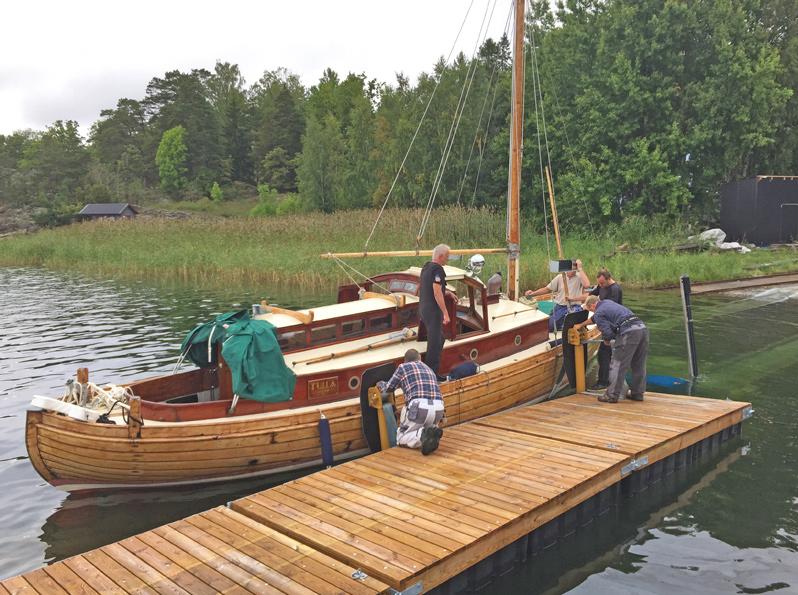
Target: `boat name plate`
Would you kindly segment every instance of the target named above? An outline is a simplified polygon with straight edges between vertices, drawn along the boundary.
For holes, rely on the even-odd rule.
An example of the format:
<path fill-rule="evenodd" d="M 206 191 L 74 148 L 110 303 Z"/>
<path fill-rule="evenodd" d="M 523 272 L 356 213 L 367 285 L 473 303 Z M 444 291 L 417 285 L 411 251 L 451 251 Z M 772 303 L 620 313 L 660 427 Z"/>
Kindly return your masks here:
<path fill-rule="evenodd" d="M 321 398 L 338 395 L 338 376 L 332 376 L 308 381 L 308 394 L 309 398 Z"/>

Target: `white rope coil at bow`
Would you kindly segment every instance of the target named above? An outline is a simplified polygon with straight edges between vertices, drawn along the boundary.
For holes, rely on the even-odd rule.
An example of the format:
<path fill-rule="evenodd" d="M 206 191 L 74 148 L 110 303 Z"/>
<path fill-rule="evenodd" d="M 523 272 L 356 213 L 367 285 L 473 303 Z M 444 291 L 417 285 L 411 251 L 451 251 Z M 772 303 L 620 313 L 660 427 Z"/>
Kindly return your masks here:
<path fill-rule="evenodd" d="M 128 404 L 130 400 L 134 395 L 131 389 L 128 386 L 108 385 L 101 387 L 91 382 L 82 384 L 70 379 L 67 383 L 67 388 L 65 393 L 61 400 L 67 403 L 74 404 L 91 409 L 107 409 L 111 407 L 116 403 Z"/>

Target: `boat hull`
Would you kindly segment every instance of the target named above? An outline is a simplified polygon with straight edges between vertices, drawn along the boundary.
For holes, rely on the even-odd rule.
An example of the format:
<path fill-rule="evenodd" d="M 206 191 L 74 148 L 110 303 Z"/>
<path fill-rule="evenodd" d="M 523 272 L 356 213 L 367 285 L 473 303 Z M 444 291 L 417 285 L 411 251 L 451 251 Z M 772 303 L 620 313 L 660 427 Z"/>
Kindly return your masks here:
<path fill-rule="evenodd" d="M 336 403 L 237 417 L 191 422 L 163 423 L 144 421 L 137 434 L 131 437 L 128 426 L 84 422 L 48 411 L 30 410 L 27 415 L 26 443 L 32 464 L 49 483 L 69 491 L 103 488 L 156 487 L 215 482 L 273 474 L 321 465 L 321 446 L 318 429 L 320 411 L 329 419 L 334 457 L 341 460 L 367 454 L 368 448 L 362 430 L 359 399 L 347 399 Z M 561 358 L 561 347 L 543 350 L 534 349 L 495 362 L 476 375 L 442 385 L 448 425 L 455 425 L 524 403 L 550 392 Z M 396 405 L 403 404 L 399 393 Z"/>

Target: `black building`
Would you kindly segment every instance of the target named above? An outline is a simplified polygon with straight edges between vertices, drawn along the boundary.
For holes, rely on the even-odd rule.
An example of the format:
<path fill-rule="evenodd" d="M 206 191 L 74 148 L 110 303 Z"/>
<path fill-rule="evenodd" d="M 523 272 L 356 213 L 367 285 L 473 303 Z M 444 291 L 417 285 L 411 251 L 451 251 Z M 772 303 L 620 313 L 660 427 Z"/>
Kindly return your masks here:
<path fill-rule="evenodd" d="M 78 219 L 85 220 L 104 218 L 134 218 L 138 212 L 136 208 L 127 203 L 100 203 L 98 204 L 86 204 L 83 208 L 77 215 Z"/>
<path fill-rule="evenodd" d="M 727 183 L 721 189 L 720 227 L 727 233 L 727 241 L 745 241 L 760 245 L 775 243 L 785 243 L 798 240 L 798 176 L 757 176 L 753 178 Z"/>

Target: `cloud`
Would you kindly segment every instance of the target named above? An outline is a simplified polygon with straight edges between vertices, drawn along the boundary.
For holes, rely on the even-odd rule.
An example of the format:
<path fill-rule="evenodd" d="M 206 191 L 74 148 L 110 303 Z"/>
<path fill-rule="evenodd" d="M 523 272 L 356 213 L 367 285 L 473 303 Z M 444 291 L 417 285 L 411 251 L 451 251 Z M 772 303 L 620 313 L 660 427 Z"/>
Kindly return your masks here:
<path fill-rule="evenodd" d="M 269 1 L 257 3 L 233 0 L 223 6 L 212 0 L 177 1 L 141 0 L 134 5 L 88 0 L 72 3 L 61 0 L 29 0 L 4 5 L 4 26 L 0 41 L 0 135 L 28 127 L 40 130 L 56 120 L 76 119 L 85 134 L 104 108 L 114 107 L 120 97 L 142 98 L 149 80 L 172 69 L 212 68 L 217 60 L 238 64 L 249 85 L 257 81 L 264 71 L 284 67 L 300 76 L 305 86 L 314 84 L 327 66 L 344 76 L 350 71 L 386 82 L 395 82 L 395 73 L 402 70 L 412 80 L 422 71 L 430 71 L 438 57 L 448 54 L 470 2 L 463 0 L 404 0 L 400 3 L 348 0 L 342 3 L 319 0 L 303 3 Z M 480 20 L 492 0 L 476 0 L 457 47 L 470 55 Z M 511 0 L 499 0 L 493 18 L 490 35 L 500 37 Z M 35 22 L 36 35 L 30 31 Z"/>
<path fill-rule="evenodd" d="M 151 76 L 142 72 L 98 72 L 88 76 L 78 76 L 44 82 L 40 81 L 35 90 L 28 91 L 22 114 L 26 121 L 48 125 L 57 120 L 76 120 L 81 126 L 82 133 L 87 135 L 92 123 L 99 119 L 101 110 L 115 107 L 119 99 L 125 97 L 141 99 Z"/>

